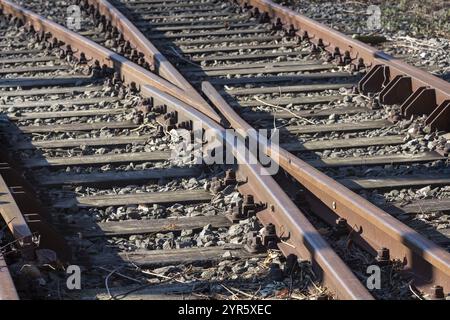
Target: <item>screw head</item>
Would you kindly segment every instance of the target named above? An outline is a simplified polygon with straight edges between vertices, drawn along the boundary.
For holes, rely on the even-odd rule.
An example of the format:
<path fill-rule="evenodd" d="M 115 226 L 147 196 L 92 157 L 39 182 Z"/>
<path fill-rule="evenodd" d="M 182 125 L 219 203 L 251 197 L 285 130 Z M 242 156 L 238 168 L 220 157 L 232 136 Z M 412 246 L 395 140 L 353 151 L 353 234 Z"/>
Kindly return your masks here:
<path fill-rule="evenodd" d="M 390 257 L 390 252 L 388 248 L 382 247 L 381 249 L 377 250 L 377 255 L 376 260 L 379 264 L 383 265 L 389 263 Z"/>
<path fill-rule="evenodd" d="M 441 300 L 445 299 L 445 296 L 444 291 L 442 286 L 438 285 L 434 285 L 431 289 L 431 298 L 435 300 Z"/>

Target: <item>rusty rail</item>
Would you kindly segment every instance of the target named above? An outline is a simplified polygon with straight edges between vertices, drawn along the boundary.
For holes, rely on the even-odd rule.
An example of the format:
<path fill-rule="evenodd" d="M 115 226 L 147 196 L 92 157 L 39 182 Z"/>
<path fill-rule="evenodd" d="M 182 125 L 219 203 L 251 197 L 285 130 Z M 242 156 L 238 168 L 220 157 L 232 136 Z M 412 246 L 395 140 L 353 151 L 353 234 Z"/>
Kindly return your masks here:
<path fill-rule="evenodd" d="M 427 115 L 426 125 L 432 130 L 450 131 L 450 123 L 448 119 L 450 115 L 450 84 L 447 82 L 376 49 L 313 20 L 283 6 L 276 4 L 270 0 L 235 0 L 240 4 L 257 9 L 260 14 L 266 13 L 277 23 L 283 24 L 286 29 L 295 29 L 298 35 L 317 45 L 321 42 L 324 44 L 323 48 L 333 53 L 337 51 L 341 54 L 348 51 L 353 60 L 362 59 L 360 62 L 372 67 L 359 84 L 360 91 L 366 93 L 379 93 L 380 101 L 385 104 L 400 104 L 402 112 L 405 116 L 418 115 Z"/>
<path fill-rule="evenodd" d="M 92 58 L 96 59 L 120 70 L 125 82 L 129 84 L 133 82 L 140 87 L 142 96 L 151 97 L 154 104 L 162 104 L 179 113 L 177 119 L 178 123 L 185 121 L 200 121 L 204 129 L 212 129 L 221 140 L 229 147 L 240 164 L 238 173 L 243 180 L 247 182 L 241 188 L 241 192 L 254 194 L 255 200 L 264 203 L 267 209 L 258 213 L 261 220 L 264 224 L 272 223 L 276 225 L 277 235 L 282 235 L 287 227 L 292 232 L 287 244 L 280 244 L 280 249 L 286 254 L 293 253 L 305 259 L 310 258 L 317 273 L 322 276 L 323 283 L 341 299 L 373 299 L 372 296 L 307 219 L 277 184 L 270 175 L 263 175 L 265 170 L 261 165 L 247 163 L 246 152 L 238 151 L 235 147 L 236 142 L 225 135 L 224 128 L 205 114 L 200 112 L 188 103 L 182 100 L 186 94 L 180 92 L 179 88 L 116 54 L 50 21 L 5 0 L 0 0 L 0 7 L 6 12 L 14 15 L 33 25 L 35 29 L 51 33 L 53 37 L 68 43 L 74 48 Z M 184 99 L 192 103 L 192 99 Z"/>
<path fill-rule="evenodd" d="M 125 40 L 129 41 L 135 48 L 141 52 L 152 61 L 155 68 L 156 73 L 187 92 L 185 93 L 197 101 L 194 106 L 204 113 L 208 115 L 213 119 L 220 122 L 220 117 L 208 104 L 192 86 L 154 45 L 138 29 L 131 23 L 127 17 L 106 0 L 87 0 L 88 3 L 97 8 L 100 14 L 104 16 L 111 21 L 112 25 L 116 27 L 123 35 Z"/>
<path fill-rule="evenodd" d="M 324 204 L 328 210 L 322 207 L 314 212 L 320 214 L 323 219 L 331 224 L 335 223 L 337 217 L 345 218 L 349 226 L 357 226 L 354 235 L 354 240 L 375 251 L 385 247 L 389 249 L 391 259 L 398 259 L 405 262 L 407 267 L 415 276 L 416 286 L 427 290 L 434 285 L 443 286 L 446 291 L 450 291 L 450 254 L 436 244 L 425 238 L 387 213 L 310 165 L 278 146 L 273 148 L 261 139 L 259 139 L 265 153 L 278 161 L 281 167 L 299 182 Z M 253 139 L 258 139 L 255 132 L 250 130 L 251 126 L 239 116 L 210 83 L 203 81 L 203 92 L 228 120 L 232 127 L 240 130 L 251 135 Z M 312 200 L 311 204 L 317 207 L 317 203 Z"/>

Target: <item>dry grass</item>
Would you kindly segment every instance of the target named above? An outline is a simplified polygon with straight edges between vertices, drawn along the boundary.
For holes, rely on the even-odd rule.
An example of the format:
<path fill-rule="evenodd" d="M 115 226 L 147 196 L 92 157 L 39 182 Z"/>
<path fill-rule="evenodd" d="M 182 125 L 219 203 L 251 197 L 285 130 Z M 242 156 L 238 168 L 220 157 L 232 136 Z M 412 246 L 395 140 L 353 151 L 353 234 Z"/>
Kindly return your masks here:
<path fill-rule="evenodd" d="M 450 1 L 444 0 L 363 0 L 356 1 L 350 0 L 337 0 L 333 1 L 327 0 L 275 0 L 273 1 L 287 5 L 298 5 L 307 3 L 319 5 L 321 4 L 325 5 L 330 2 L 339 3 L 345 7 L 347 4 L 349 9 L 339 13 L 350 14 L 356 13 L 363 14 L 369 5 L 376 5 L 380 6 L 382 13 L 381 17 L 383 27 L 388 31 L 406 30 L 410 36 L 434 36 L 450 38 Z"/>

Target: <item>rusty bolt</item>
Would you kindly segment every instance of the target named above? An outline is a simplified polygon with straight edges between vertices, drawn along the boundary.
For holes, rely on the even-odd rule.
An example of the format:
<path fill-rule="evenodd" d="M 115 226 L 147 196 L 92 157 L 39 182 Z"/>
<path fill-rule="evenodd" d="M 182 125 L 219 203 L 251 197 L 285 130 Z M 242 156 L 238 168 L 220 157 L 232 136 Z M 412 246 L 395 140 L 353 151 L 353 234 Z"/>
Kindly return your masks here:
<path fill-rule="evenodd" d="M 317 54 L 321 52 L 321 51 L 317 45 L 313 44 L 312 44 L 310 48 L 311 55 L 312 54 Z"/>
<path fill-rule="evenodd" d="M 256 213 L 256 206 L 254 202 L 254 198 L 253 195 L 245 195 L 244 198 L 242 209 L 242 213 L 245 218 L 247 218 L 255 215 Z"/>
<path fill-rule="evenodd" d="M 366 67 L 364 61 L 364 59 L 363 58 L 359 58 L 358 61 L 357 70 L 360 71 L 361 69 L 365 69 Z"/>
<path fill-rule="evenodd" d="M 390 121 L 394 123 L 396 123 L 402 119 L 401 114 L 397 111 L 390 111 L 388 115 L 389 122 Z"/>
<path fill-rule="evenodd" d="M 378 110 L 382 108 L 380 103 L 379 99 L 376 98 L 376 99 L 371 100 L 368 105 L 368 107 L 372 110 Z"/>
<path fill-rule="evenodd" d="M 301 39 L 303 41 L 309 42 L 310 40 L 310 38 L 307 31 L 304 31 L 302 36 Z"/>
<path fill-rule="evenodd" d="M 445 296 L 444 291 L 442 286 L 438 285 L 434 285 L 431 289 L 431 299 L 436 300 L 444 300 L 445 298 Z"/>
<path fill-rule="evenodd" d="M 345 218 L 341 218 L 341 217 L 337 219 L 336 218 L 335 234 L 339 236 L 341 236 L 347 233 L 347 221 Z"/>
<path fill-rule="evenodd" d="M 323 39 L 321 38 L 318 39 L 317 47 L 318 47 L 323 50 L 325 49 L 325 44 L 324 46 Z"/>
<path fill-rule="evenodd" d="M 283 281 L 284 279 L 284 274 L 280 267 L 280 265 L 276 263 L 272 263 L 269 268 L 270 268 L 268 276 L 271 280 L 276 281 Z"/>
<path fill-rule="evenodd" d="M 390 252 L 388 248 L 382 247 L 381 249 L 377 250 L 377 255 L 375 259 L 379 265 L 385 265 L 389 263 L 390 259 Z"/>
<path fill-rule="evenodd" d="M 81 53 L 80 54 L 79 64 L 83 65 L 87 64 L 87 59 L 84 53 L 83 52 Z"/>
<path fill-rule="evenodd" d="M 159 137 L 160 138 L 164 136 L 165 135 L 163 126 L 159 125 L 158 126 L 156 132 L 156 137 Z"/>
<path fill-rule="evenodd" d="M 332 62 L 334 59 L 333 54 L 329 52 L 327 52 L 327 62 Z"/>
<path fill-rule="evenodd" d="M 210 191 L 214 193 L 215 194 L 219 193 L 223 188 L 223 186 L 221 182 L 217 177 L 213 177 L 211 181 Z"/>
<path fill-rule="evenodd" d="M 231 205 L 227 211 L 226 217 L 232 222 L 235 223 L 242 219 L 241 208 L 237 203 L 231 203 Z"/>
<path fill-rule="evenodd" d="M 270 22 L 270 18 L 267 12 L 263 12 L 260 16 L 259 19 L 259 23 L 263 24 L 268 23 Z"/>
<path fill-rule="evenodd" d="M 167 112 L 167 107 L 164 105 L 158 105 L 153 108 L 153 110 L 155 113 L 162 114 Z"/>
<path fill-rule="evenodd" d="M 73 49 L 72 51 L 71 45 L 68 44 L 66 47 L 66 54 L 69 56 L 73 55 Z"/>
<path fill-rule="evenodd" d="M 445 156 L 448 156 L 450 153 L 450 144 L 448 141 L 443 147 L 443 151 Z"/>
<path fill-rule="evenodd" d="M 270 249 L 276 249 L 277 245 L 277 238 L 275 226 L 271 223 L 270 223 L 263 229 L 262 234 L 262 241 L 264 246 Z"/>
<path fill-rule="evenodd" d="M 297 256 L 293 254 L 289 254 L 286 258 L 285 270 L 285 274 L 287 275 L 291 275 L 296 269 L 298 265 L 298 258 Z"/>
<path fill-rule="evenodd" d="M 349 51 L 347 49 L 344 53 L 343 63 L 346 65 L 350 64 L 352 61 L 352 59 Z"/>
<path fill-rule="evenodd" d="M 290 37 L 295 37 L 297 31 L 294 26 L 295 25 L 291 24 L 287 34 Z"/>
<path fill-rule="evenodd" d="M 260 15 L 260 13 L 259 8 L 254 8 L 253 12 L 251 14 L 252 17 L 258 18 Z"/>
<path fill-rule="evenodd" d="M 272 30 L 277 30 L 275 31 L 282 30 L 283 26 L 283 25 L 280 18 L 277 18 L 276 22 L 274 25 L 273 23 Z"/>
<path fill-rule="evenodd" d="M 237 181 L 236 180 L 236 173 L 232 169 L 228 169 L 225 174 L 224 182 L 226 186 L 233 185 L 235 185 Z"/>

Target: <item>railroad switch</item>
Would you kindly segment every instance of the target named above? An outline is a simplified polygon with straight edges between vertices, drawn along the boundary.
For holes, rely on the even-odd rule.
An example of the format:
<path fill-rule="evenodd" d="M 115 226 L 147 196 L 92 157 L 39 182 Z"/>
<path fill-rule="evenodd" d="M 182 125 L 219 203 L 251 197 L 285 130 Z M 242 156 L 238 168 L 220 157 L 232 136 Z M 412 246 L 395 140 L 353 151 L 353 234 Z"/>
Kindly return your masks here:
<path fill-rule="evenodd" d="M 377 250 L 377 255 L 375 259 L 376 260 L 378 265 L 383 266 L 388 265 L 390 262 L 390 252 L 388 248 L 382 247 L 381 249 Z"/>
<path fill-rule="evenodd" d="M 434 285 L 431 289 L 430 296 L 431 296 L 431 300 L 445 300 L 445 296 L 444 291 L 442 286 L 438 285 Z"/>

